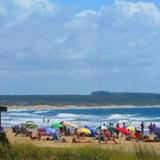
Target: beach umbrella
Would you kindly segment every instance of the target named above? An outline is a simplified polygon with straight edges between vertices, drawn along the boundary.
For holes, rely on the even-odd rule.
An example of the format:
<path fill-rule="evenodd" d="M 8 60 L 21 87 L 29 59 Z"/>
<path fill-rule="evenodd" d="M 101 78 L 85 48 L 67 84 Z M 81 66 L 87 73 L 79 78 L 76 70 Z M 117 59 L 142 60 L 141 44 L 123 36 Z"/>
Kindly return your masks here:
<path fill-rule="evenodd" d="M 127 127 L 127 129 L 131 132 L 135 132 L 136 131 L 135 127 L 131 126 Z"/>
<path fill-rule="evenodd" d="M 55 135 L 53 134 L 57 133 L 55 129 L 48 127 L 50 128 L 46 128 L 46 133 L 50 135 Z"/>
<path fill-rule="evenodd" d="M 112 126 L 108 126 L 107 129 L 111 132 L 112 132 L 116 133 L 117 131 L 117 129 L 116 128 Z"/>
<path fill-rule="evenodd" d="M 63 123 L 60 123 L 67 127 L 71 127 L 78 128 L 78 126 L 70 122 L 64 121 L 61 122 Z"/>
<path fill-rule="evenodd" d="M 87 135 L 90 135 L 91 133 L 91 131 L 89 129 L 85 128 L 80 128 L 76 131 L 83 133 Z"/>
<path fill-rule="evenodd" d="M 127 135 L 129 135 L 131 132 L 125 128 L 116 128 L 117 130 Z"/>
<path fill-rule="evenodd" d="M 99 126 L 94 130 L 99 131 L 101 128 L 101 126 Z"/>
<path fill-rule="evenodd" d="M 51 126 L 51 127 L 56 129 L 63 128 L 65 128 L 63 127 L 65 126 L 60 123 L 53 123 Z"/>
<path fill-rule="evenodd" d="M 86 125 L 84 127 L 90 130 L 91 132 L 91 136 L 95 137 L 97 132 L 96 131 L 96 130 L 91 127 L 90 127 Z"/>
<path fill-rule="evenodd" d="M 39 127 L 36 125 L 38 124 L 36 124 L 32 121 L 27 121 L 26 123 L 22 124 L 25 128 L 32 129 Z"/>

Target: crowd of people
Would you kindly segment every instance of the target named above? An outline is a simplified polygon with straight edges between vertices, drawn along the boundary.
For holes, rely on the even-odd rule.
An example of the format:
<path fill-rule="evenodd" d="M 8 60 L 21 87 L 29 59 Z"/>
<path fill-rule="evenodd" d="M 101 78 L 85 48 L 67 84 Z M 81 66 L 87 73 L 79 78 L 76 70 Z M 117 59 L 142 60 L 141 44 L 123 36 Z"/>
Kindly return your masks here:
<path fill-rule="evenodd" d="M 134 140 L 138 142 L 138 141 L 149 142 L 159 142 L 160 140 L 160 129 L 156 127 L 155 123 L 150 123 L 150 125 L 149 126 L 145 126 L 144 122 L 141 122 L 141 123 L 138 128 L 131 126 L 127 126 L 124 122 L 120 124 L 120 123 L 115 124 L 111 123 L 107 124 L 104 123 L 100 126 L 95 129 L 87 126 L 82 127 L 84 128 L 79 128 L 69 122 L 62 121 L 58 123 L 59 127 L 54 129 L 54 125 L 49 127 L 42 127 L 38 128 L 35 133 L 35 128 L 34 130 L 25 128 L 23 125 L 21 127 L 17 126 L 13 127 L 13 132 L 15 132 L 15 136 L 19 135 L 17 134 L 22 134 L 29 137 L 33 140 L 40 140 L 42 139 L 47 141 L 51 140 L 54 141 L 67 142 L 67 136 L 72 136 L 72 142 L 75 143 L 91 143 L 90 139 L 86 138 L 87 137 L 93 137 L 99 144 L 106 143 L 111 140 L 114 144 L 118 144 L 117 139 L 123 137 L 128 141 Z M 150 135 L 145 135 L 144 129 L 147 127 Z M 152 135 L 153 133 L 154 137 L 155 138 L 150 138 L 151 133 Z"/>

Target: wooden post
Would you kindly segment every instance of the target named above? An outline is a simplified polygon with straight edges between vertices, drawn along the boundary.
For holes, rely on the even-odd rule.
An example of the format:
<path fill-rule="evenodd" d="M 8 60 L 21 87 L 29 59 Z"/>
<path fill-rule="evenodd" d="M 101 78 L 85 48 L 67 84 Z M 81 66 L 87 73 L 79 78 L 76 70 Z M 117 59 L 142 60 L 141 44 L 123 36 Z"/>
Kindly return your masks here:
<path fill-rule="evenodd" d="M 1 125 L 1 112 L 6 112 L 7 111 L 7 107 L 4 107 L 0 106 L 0 143 L 5 144 L 10 144 L 10 143 L 7 137 L 6 132 L 3 131 L 3 127 Z"/>
<path fill-rule="evenodd" d="M 1 112 L 6 112 L 7 111 L 7 107 L 4 107 L 0 106 L 0 129 L 2 129 L 1 122 Z"/>

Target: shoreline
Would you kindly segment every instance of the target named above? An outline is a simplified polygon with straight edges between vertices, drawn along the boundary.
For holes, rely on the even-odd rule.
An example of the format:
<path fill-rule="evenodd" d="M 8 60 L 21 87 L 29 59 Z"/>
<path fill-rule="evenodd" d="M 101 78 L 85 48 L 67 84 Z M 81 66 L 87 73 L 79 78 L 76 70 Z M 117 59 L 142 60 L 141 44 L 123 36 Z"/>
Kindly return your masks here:
<path fill-rule="evenodd" d="M 11 106 L 7 106 L 9 111 L 16 110 L 63 110 L 67 109 L 65 110 L 72 109 L 125 109 L 140 108 L 160 108 L 160 105 L 147 106 L 143 106 L 127 105 L 103 105 L 95 106 L 75 105 L 70 105 L 56 106 L 44 105 L 40 105 L 30 106 L 32 105 L 26 106 L 22 106 L 15 105 Z"/>

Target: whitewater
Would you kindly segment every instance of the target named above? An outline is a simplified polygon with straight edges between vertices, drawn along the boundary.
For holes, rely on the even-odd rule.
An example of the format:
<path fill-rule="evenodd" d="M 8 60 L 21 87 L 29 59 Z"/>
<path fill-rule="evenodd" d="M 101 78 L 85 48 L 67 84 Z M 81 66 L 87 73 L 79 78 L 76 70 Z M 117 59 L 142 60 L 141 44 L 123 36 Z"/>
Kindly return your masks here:
<path fill-rule="evenodd" d="M 138 128 L 139 128 L 140 124 L 143 121 L 145 124 L 147 130 L 147 127 L 151 122 L 156 124 L 156 125 L 160 127 L 160 109 L 158 106 L 157 108 L 147 107 L 143 106 L 145 107 L 127 108 L 97 108 L 99 107 L 93 108 L 85 108 L 71 109 L 64 108 L 66 109 L 43 109 L 37 110 L 33 109 L 31 110 L 24 109 L 20 110 L 20 109 L 9 110 L 9 111 L 5 113 L 4 111 L 2 114 L 2 123 L 3 127 L 7 128 L 19 124 L 24 123 L 27 121 L 32 121 L 39 125 L 40 126 L 48 126 L 52 124 L 54 122 L 59 122 L 63 120 L 75 123 L 76 124 L 81 127 L 81 126 L 88 125 L 93 127 L 97 127 L 103 123 L 109 124 L 107 123 L 114 123 L 114 124 L 118 123 L 118 122 L 122 124 L 124 122 L 128 125 L 132 125 Z"/>

